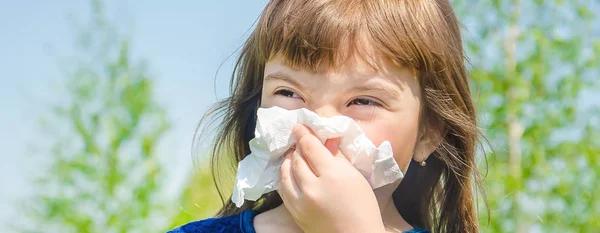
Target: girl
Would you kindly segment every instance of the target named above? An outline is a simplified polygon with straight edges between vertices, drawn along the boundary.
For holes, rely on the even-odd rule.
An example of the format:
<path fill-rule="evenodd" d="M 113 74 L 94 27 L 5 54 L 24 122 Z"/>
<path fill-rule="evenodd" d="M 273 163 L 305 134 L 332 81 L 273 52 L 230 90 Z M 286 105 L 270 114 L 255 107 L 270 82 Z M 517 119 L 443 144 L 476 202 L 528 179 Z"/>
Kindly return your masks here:
<path fill-rule="evenodd" d="M 271 0 L 263 11 L 255 29 L 246 41 L 236 66 L 232 81 L 231 97 L 218 104 L 214 110 L 224 118 L 214 148 L 212 162 L 213 174 L 218 178 L 223 168 L 216 166 L 225 162 L 236 164 L 250 153 L 248 143 L 253 136 L 257 108 L 277 106 L 288 109 L 306 108 L 324 117 L 344 115 L 355 119 L 375 146 L 386 140 L 391 142 L 395 159 L 406 176 L 401 180 L 373 191 L 360 174 L 340 153 L 337 147 L 338 140 L 329 140 L 323 145 L 304 125 L 298 125 L 292 130 L 298 144 L 287 153 L 281 171 L 279 190 L 264 195 L 256 202 L 248 201 L 239 209 L 229 199 L 214 218 L 187 224 L 170 232 L 243 232 L 247 233 L 292 232 L 374 232 L 479 232 L 473 191 L 479 189 L 480 179 L 474 158 L 479 134 L 468 84 L 459 25 L 448 0 Z"/>

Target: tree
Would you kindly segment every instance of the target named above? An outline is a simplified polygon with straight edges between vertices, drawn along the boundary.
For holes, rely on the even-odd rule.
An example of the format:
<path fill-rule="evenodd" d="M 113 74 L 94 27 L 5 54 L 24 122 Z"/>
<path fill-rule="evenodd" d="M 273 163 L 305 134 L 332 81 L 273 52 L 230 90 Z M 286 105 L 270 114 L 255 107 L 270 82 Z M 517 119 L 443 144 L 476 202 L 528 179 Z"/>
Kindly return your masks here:
<path fill-rule="evenodd" d="M 165 209 L 160 193 L 163 183 L 160 178 L 163 167 L 157 162 L 156 144 L 170 126 L 164 110 L 154 99 L 152 77 L 147 73 L 144 64 L 133 60 L 130 55 L 129 40 L 120 35 L 105 15 L 102 0 L 93 0 L 91 18 L 87 26 L 80 30 L 77 39 L 77 55 L 65 69 L 67 74 L 66 83 L 67 101 L 53 104 L 51 113 L 46 116 L 51 148 L 43 157 L 50 163 L 48 169 L 37 183 L 37 192 L 25 208 L 32 223 L 28 226 L 17 226 L 21 232 L 151 232 L 161 228 L 167 223 L 160 215 Z"/>
<path fill-rule="evenodd" d="M 600 25 L 597 15 L 600 6 L 592 1 L 498 1 L 457 1 L 453 2 L 460 19 L 465 23 L 465 45 L 470 58 L 474 95 L 478 104 L 481 125 L 494 150 L 488 152 L 488 174 L 486 182 L 490 211 L 490 225 L 486 224 L 488 215 L 482 210 L 482 232 L 593 232 L 600 228 L 600 199 L 596 193 L 600 192 L 600 139 L 600 113 L 598 105 L 589 104 L 590 99 L 584 94 L 598 91 L 600 82 L 597 78 L 600 73 L 600 41 L 598 28 L 593 25 Z"/>

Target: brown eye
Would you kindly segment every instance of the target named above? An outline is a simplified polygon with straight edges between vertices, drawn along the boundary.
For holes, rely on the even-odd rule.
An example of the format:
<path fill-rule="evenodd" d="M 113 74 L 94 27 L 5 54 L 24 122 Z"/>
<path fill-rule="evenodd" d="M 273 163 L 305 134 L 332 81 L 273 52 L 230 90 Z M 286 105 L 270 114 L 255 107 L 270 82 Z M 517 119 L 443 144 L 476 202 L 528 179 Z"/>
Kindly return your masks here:
<path fill-rule="evenodd" d="M 276 95 L 280 95 L 286 97 L 292 98 L 296 98 L 301 99 L 302 97 L 296 93 L 290 90 L 284 89 L 279 89 L 281 90 L 277 90 L 274 94 Z"/>
<path fill-rule="evenodd" d="M 362 98 L 358 98 L 353 100 L 348 103 L 348 106 L 353 105 L 359 105 L 376 106 L 383 106 L 378 102 L 370 99 Z"/>

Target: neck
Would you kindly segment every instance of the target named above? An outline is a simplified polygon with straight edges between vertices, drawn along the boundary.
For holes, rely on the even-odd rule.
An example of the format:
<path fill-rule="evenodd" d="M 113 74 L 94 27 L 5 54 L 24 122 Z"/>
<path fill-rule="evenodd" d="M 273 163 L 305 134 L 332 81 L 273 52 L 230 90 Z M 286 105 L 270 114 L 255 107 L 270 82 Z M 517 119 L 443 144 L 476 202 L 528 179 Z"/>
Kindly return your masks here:
<path fill-rule="evenodd" d="M 401 180 L 395 182 L 374 190 L 374 193 L 377 199 L 385 229 L 389 232 L 400 232 L 407 231 L 414 228 L 405 221 L 399 213 L 395 205 L 392 197 L 393 193 L 400 183 Z"/>

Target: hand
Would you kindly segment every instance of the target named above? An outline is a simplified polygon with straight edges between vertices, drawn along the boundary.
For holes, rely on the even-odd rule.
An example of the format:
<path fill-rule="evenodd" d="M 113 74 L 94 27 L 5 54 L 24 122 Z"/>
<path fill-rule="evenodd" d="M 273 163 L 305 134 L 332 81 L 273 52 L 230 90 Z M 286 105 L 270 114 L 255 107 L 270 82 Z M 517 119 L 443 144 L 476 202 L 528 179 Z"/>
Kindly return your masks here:
<path fill-rule="evenodd" d="M 339 139 L 329 140 L 323 145 L 317 137 L 304 125 L 296 125 L 292 132 L 297 141 L 295 150 L 288 152 L 281 167 L 281 175 L 278 191 L 286 207 L 300 228 L 307 233 L 331 233 L 342 232 L 346 233 L 359 232 L 385 232 L 378 204 L 372 189 L 367 181 L 338 150 Z"/>

